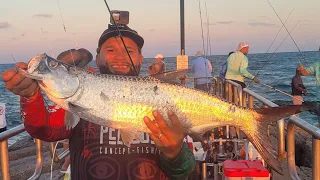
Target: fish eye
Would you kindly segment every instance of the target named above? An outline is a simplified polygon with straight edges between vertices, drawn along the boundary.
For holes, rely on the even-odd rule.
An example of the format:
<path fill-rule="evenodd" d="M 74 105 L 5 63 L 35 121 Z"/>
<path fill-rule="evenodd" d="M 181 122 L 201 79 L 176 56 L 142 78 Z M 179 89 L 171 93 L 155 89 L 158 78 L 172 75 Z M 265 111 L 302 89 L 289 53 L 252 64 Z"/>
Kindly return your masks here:
<path fill-rule="evenodd" d="M 57 66 L 59 65 L 58 62 L 52 60 L 49 62 L 49 66 L 53 68 L 59 67 Z"/>

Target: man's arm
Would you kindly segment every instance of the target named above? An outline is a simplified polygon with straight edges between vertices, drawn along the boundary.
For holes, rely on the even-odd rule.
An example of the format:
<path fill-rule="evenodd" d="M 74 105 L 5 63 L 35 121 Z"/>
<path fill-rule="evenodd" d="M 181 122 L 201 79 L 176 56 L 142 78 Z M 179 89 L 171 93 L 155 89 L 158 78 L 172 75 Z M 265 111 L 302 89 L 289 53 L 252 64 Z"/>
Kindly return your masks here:
<path fill-rule="evenodd" d="M 54 112 L 48 112 L 45 107 L 43 98 L 39 90 L 36 95 L 32 99 L 28 98 L 20 97 L 21 109 L 21 114 L 24 121 L 25 128 L 28 133 L 33 137 L 37 138 L 41 140 L 50 142 L 60 140 L 66 139 L 70 136 L 71 132 L 70 130 L 66 130 L 66 127 L 64 127 L 64 116 L 65 112 L 62 108 L 58 109 Z"/>
<path fill-rule="evenodd" d="M 248 63 L 248 61 L 246 57 L 245 57 L 241 60 L 240 67 L 240 74 L 245 77 L 251 79 L 252 79 L 255 77 L 247 71 Z"/>
<path fill-rule="evenodd" d="M 167 159 L 163 156 L 161 156 L 161 160 L 160 163 L 161 163 L 160 167 L 165 174 L 171 179 L 175 179 L 179 180 L 182 179 L 184 180 L 185 179 L 191 174 L 195 167 L 196 163 L 193 152 L 188 148 L 186 144 L 184 144 L 178 157 L 173 160 L 169 160 Z"/>

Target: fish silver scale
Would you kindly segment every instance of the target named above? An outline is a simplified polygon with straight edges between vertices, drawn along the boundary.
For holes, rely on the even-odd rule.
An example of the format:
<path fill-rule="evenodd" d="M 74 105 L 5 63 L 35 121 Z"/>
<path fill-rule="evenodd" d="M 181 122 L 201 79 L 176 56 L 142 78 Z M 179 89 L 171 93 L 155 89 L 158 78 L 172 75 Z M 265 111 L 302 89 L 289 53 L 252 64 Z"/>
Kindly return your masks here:
<path fill-rule="evenodd" d="M 163 116 L 168 125 L 171 126 L 171 122 L 167 115 L 168 109 L 176 114 L 185 130 L 187 131 L 193 127 L 207 125 L 224 125 L 228 124 L 238 126 L 245 128 L 249 131 L 255 131 L 256 125 L 254 119 L 258 114 L 251 110 L 240 108 L 215 97 L 199 91 L 179 86 L 163 83 L 158 80 L 151 78 L 129 77 L 110 75 L 98 75 L 82 71 L 77 74 L 80 81 L 80 86 L 77 92 L 71 97 L 66 100 L 86 110 L 87 112 L 80 113 L 80 117 L 91 122 L 104 126 L 120 129 L 137 129 L 138 131 L 149 132 L 143 120 L 143 116 L 148 116 L 152 119 L 153 118 L 151 114 L 152 110 L 158 110 Z"/>

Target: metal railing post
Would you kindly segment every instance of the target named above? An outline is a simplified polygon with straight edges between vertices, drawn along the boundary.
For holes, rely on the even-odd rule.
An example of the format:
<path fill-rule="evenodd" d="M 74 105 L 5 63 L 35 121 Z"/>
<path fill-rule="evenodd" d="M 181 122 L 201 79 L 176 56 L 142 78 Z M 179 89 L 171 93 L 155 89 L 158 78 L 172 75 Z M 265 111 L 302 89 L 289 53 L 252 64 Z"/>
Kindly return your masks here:
<path fill-rule="evenodd" d="M 281 161 L 281 159 L 285 159 L 286 156 L 285 151 L 285 135 L 284 130 L 285 132 L 285 126 L 284 119 L 282 119 L 277 122 L 278 128 L 278 157 Z"/>
<path fill-rule="evenodd" d="M 34 174 L 27 180 L 36 180 L 40 178 L 43 164 L 43 154 L 42 141 L 38 139 L 35 139 L 36 143 L 36 166 Z"/>
<path fill-rule="evenodd" d="M 239 101 L 238 92 L 239 94 L 237 87 L 235 86 L 233 86 L 233 93 L 234 97 L 233 102 L 234 104 L 239 105 Z"/>
<path fill-rule="evenodd" d="M 312 178 L 314 180 L 320 180 L 320 140 L 315 138 L 316 137 L 313 137 L 312 146 L 313 157 L 312 162 L 312 173 L 313 171 Z"/>
<path fill-rule="evenodd" d="M 254 107 L 253 100 L 253 96 L 251 95 L 249 95 L 249 108 L 253 109 Z"/>
<path fill-rule="evenodd" d="M 290 121 L 289 120 L 287 127 L 287 154 L 288 168 L 289 174 L 291 178 L 291 179 L 296 180 L 300 180 L 299 176 L 297 174 L 295 160 L 295 125 Z"/>
<path fill-rule="evenodd" d="M 9 163 L 8 148 L 8 144 L 7 140 L 4 140 L 0 142 L 1 161 L 1 169 L 3 180 L 10 180 L 9 167 Z"/>

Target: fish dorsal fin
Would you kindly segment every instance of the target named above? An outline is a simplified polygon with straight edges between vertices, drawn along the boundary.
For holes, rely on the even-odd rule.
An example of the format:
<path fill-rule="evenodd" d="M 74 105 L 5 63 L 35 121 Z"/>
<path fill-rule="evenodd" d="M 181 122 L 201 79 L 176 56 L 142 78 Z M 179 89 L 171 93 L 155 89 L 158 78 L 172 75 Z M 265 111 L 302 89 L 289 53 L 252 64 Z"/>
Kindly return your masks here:
<path fill-rule="evenodd" d="M 125 128 L 127 129 L 120 129 L 120 135 L 123 142 L 127 147 L 130 147 L 131 144 L 135 138 L 138 138 L 138 134 L 137 136 L 138 133 L 136 129 L 129 129 Z"/>
<path fill-rule="evenodd" d="M 73 128 L 79 123 L 80 119 L 80 117 L 75 114 L 72 113 L 68 111 L 65 112 L 64 122 L 66 129 L 69 130 L 72 128 Z"/>
<path fill-rule="evenodd" d="M 190 70 L 191 69 L 180 69 L 182 70 L 169 71 L 162 73 L 148 76 L 156 79 L 157 79 L 163 82 L 174 84 L 180 84 L 181 82 L 180 78 L 184 77 Z"/>

